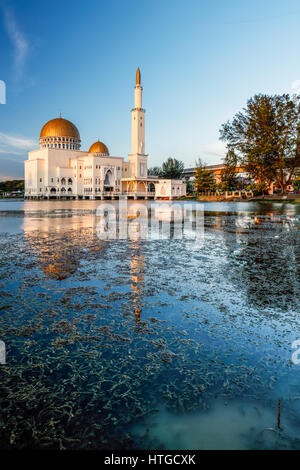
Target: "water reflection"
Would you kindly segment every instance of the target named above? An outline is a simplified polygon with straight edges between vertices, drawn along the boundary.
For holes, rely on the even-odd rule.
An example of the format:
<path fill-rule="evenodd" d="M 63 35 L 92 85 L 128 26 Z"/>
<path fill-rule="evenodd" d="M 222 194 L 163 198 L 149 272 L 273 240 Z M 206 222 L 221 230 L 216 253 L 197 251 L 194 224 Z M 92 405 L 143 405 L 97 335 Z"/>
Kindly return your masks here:
<path fill-rule="evenodd" d="M 144 276 L 144 252 L 143 247 L 139 244 L 134 242 L 130 244 L 130 259 L 131 283 L 131 287 L 133 294 L 133 303 L 136 322 L 139 322 L 140 320 L 143 304 L 143 298 Z"/>
<path fill-rule="evenodd" d="M 283 397 L 282 417 L 286 432 L 285 440 L 276 435 L 275 448 L 287 446 L 296 449 L 300 444 L 294 438 L 300 411 L 289 393 L 288 383 L 299 384 L 299 372 L 290 362 L 290 345 L 299 327 L 296 302 L 299 297 L 299 232 L 295 213 L 279 214 L 274 208 L 268 213 L 228 212 L 228 207 L 218 206 L 218 212 L 205 211 L 205 237 L 203 246 L 191 252 L 186 239 L 158 238 L 140 241 L 139 217 L 145 209 L 149 215 L 149 203 L 143 201 L 143 209 L 133 202 L 124 217 L 132 229 L 130 240 L 98 240 L 96 229 L 99 219 L 95 213 L 97 202 L 88 200 L 86 204 L 55 204 L 55 209 L 29 201 L 26 212 L 15 216 L 23 222 L 23 234 L 0 234 L 2 253 L 0 264 L 1 301 L 0 336 L 7 345 L 9 369 L 4 370 L 0 392 L 0 421 L 6 425 L 0 427 L 0 448 L 119 448 L 195 446 L 206 448 L 233 442 L 240 448 L 269 445 L 262 436 L 263 428 L 275 426 L 277 399 Z M 158 206 L 152 208 L 156 221 L 174 223 L 181 210 L 167 203 L 163 209 Z M 253 439 L 253 429 L 260 440 L 258 444 Z M 184 214 L 192 217 L 191 205 Z M 234 426 L 226 426 L 234 419 Z"/>
<path fill-rule="evenodd" d="M 88 233 L 92 234 L 95 229 L 95 218 L 93 214 L 89 216 L 65 218 L 50 218 L 52 217 L 36 218 L 26 217 L 23 221 L 23 225 L 24 235 L 34 250 L 38 251 L 39 260 L 41 268 L 44 273 L 48 278 L 60 281 L 68 278 L 74 274 L 79 266 Z M 95 249 L 93 245 L 90 249 Z M 101 242 L 98 243 L 100 248 Z"/>

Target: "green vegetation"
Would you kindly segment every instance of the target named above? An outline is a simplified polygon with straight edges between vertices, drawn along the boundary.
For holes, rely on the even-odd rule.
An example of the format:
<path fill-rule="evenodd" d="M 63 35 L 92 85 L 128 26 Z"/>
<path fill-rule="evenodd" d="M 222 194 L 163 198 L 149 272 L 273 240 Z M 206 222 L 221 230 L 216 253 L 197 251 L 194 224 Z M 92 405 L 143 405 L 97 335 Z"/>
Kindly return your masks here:
<path fill-rule="evenodd" d="M 148 169 L 148 175 L 149 177 L 153 176 L 155 177 L 159 177 L 161 172 L 161 168 L 157 166 L 156 167 L 152 167 Z"/>
<path fill-rule="evenodd" d="M 18 191 L 24 191 L 24 180 L 9 180 L 11 181 L 0 182 L 0 195 L 4 195 L 2 194 L 7 193 Z"/>
<path fill-rule="evenodd" d="M 216 191 L 217 187 L 216 181 L 213 172 L 207 169 L 205 169 L 205 166 L 203 162 L 199 159 L 196 163 L 196 169 L 194 185 L 196 191 L 199 192 Z"/>
<path fill-rule="evenodd" d="M 236 173 L 236 169 L 238 162 L 237 156 L 233 150 L 229 150 L 224 160 L 225 168 L 222 172 L 221 181 L 218 187 L 221 191 L 231 191 L 235 190 L 240 189 L 239 181 Z"/>
<path fill-rule="evenodd" d="M 225 123 L 220 130 L 221 140 L 225 141 L 229 150 L 235 152 L 238 161 L 250 176 L 254 180 L 263 188 L 269 188 L 273 182 L 284 193 L 286 189 L 292 182 L 300 163 L 300 97 L 292 98 L 287 94 L 270 96 L 259 94 L 250 99 L 243 111 L 236 114 L 232 122 Z"/>
<path fill-rule="evenodd" d="M 178 160 L 174 158 L 168 158 L 166 162 L 163 163 L 161 168 L 159 167 L 153 167 L 148 169 L 148 176 L 157 176 L 161 178 L 170 179 L 181 179 L 183 174 L 184 164 L 183 162 Z"/>

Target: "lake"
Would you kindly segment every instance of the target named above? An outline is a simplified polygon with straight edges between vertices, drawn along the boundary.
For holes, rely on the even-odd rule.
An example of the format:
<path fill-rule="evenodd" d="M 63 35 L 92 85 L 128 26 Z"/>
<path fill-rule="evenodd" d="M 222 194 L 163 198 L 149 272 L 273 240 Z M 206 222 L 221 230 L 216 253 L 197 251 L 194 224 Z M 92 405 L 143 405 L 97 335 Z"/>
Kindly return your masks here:
<path fill-rule="evenodd" d="M 300 276 L 300 205 L 257 202 L 223 203 L 168 202 L 128 201 L 125 223 L 132 228 L 130 239 L 106 239 L 99 237 L 99 227 L 105 231 L 106 204 L 119 216 L 117 201 L 17 201 L 0 201 L 0 340 L 5 343 L 6 361 L 0 367 L 0 449 L 300 449 L 300 350 L 298 361 L 296 341 L 300 340 L 299 280 Z M 175 237 L 174 225 L 179 214 L 194 222 L 197 209 L 202 216 L 203 226 L 191 225 L 187 236 Z M 157 222 L 144 240 L 139 238 L 139 217 L 141 211 Z M 169 224 L 170 232 L 161 233 L 162 220 Z M 280 399 L 280 427 L 278 427 L 278 403 Z M 201 242 L 192 241 L 201 231 Z"/>

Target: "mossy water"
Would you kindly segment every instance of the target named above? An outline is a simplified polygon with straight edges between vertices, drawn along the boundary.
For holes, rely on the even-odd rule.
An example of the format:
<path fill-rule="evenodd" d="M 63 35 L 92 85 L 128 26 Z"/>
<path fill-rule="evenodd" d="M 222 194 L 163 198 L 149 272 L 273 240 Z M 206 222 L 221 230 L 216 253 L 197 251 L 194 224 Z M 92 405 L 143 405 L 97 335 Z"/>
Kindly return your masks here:
<path fill-rule="evenodd" d="M 291 362 L 293 341 L 300 339 L 299 318 L 299 228 L 300 208 L 291 205 L 248 203 L 205 203 L 204 245 L 192 251 L 187 240 L 166 239 L 154 240 L 99 240 L 96 231 L 98 201 L 8 202 L 0 203 L 0 237 L 1 249 L 0 272 L 0 339 L 6 343 L 7 363 L 0 366 L 0 448 L 65 449 L 218 448 L 300 448 L 300 366 Z M 276 429 L 278 399 L 282 401 L 282 427 Z"/>

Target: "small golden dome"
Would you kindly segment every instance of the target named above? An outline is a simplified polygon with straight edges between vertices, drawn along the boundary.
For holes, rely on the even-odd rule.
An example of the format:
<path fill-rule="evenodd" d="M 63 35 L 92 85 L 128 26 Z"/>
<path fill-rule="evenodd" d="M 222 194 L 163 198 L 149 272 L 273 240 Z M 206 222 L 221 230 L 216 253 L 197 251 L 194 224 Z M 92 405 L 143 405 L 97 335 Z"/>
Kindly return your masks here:
<path fill-rule="evenodd" d="M 98 141 L 92 144 L 89 150 L 89 153 L 98 153 L 104 155 L 109 155 L 109 152 L 107 146 L 103 143 L 98 140 Z"/>
<path fill-rule="evenodd" d="M 44 125 L 40 133 L 40 139 L 47 137 L 69 137 L 80 140 L 80 135 L 78 130 L 76 126 L 71 122 L 67 120 L 60 117 L 61 118 L 56 118 L 49 121 Z"/>

